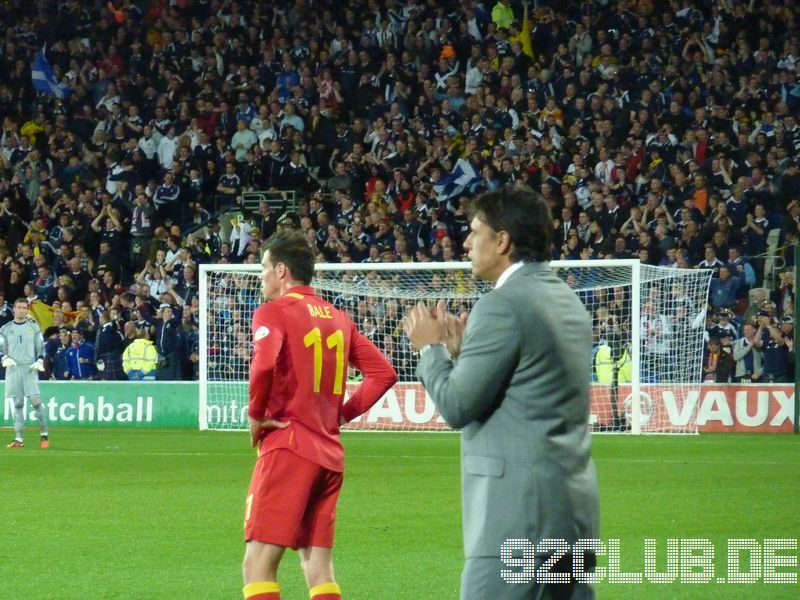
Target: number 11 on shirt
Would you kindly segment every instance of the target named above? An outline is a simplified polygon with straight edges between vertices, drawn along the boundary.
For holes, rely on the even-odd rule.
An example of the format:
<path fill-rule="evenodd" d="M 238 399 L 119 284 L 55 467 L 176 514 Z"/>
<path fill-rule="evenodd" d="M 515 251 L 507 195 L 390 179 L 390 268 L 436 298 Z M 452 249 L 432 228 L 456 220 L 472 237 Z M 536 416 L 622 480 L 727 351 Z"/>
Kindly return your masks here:
<path fill-rule="evenodd" d="M 344 335 L 341 329 L 337 329 L 333 333 L 329 335 L 325 341 L 326 345 L 329 350 L 335 349 L 335 373 L 333 391 L 334 394 L 338 395 L 342 394 L 344 377 L 344 346 L 345 344 Z M 321 386 L 323 359 L 322 334 L 319 327 L 315 327 L 304 336 L 304 343 L 307 348 L 313 346 L 314 356 L 314 384 L 313 389 L 315 393 L 319 393 Z"/>

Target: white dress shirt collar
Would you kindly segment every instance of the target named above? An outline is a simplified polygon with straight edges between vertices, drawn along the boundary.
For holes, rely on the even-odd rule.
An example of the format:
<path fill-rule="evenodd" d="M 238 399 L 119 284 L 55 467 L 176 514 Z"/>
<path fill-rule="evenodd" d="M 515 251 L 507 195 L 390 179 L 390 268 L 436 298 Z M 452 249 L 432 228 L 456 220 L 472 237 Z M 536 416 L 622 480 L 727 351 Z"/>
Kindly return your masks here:
<path fill-rule="evenodd" d="M 518 261 L 507 268 L 501 275 L 498 279 L 495 285 L 495 289 L 497 289 L 503 285 L 511 275 L 525 264 L 523 261 Z"/>

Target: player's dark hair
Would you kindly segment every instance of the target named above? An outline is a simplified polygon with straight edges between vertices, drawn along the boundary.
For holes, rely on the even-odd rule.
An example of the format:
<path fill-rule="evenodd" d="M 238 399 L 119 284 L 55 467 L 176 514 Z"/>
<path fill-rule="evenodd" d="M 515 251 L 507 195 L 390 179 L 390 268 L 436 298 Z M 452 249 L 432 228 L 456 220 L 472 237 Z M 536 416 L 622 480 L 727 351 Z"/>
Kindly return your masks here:
<path fill-rule="evenodd" d="M 291 273 L 293 280 L 303 285 L 310 285 L 313 276 L 315 260 L 315 256 L 304 234 L 299 231 L 290 230 L 285 232 L 277 233 L 270 237 L 265 244 L 265 250 L 269 252 L 272 265 L 276 265 L 280 262 L 284 263 Z"/>
<path fill-rule="evenodd" d="M 475 217 L 483 221 L 496 232 L 504 231 L 508 233 L 512 243 L 510 255 L 511 261 L 541 262 L 551 259 L 551 243 L 552 221 L 549 206 L 541 194 L 528 187 L 515 187 L 503 186 L 497 190 L 481 194 L 471 201 L 470 218 Z"/>

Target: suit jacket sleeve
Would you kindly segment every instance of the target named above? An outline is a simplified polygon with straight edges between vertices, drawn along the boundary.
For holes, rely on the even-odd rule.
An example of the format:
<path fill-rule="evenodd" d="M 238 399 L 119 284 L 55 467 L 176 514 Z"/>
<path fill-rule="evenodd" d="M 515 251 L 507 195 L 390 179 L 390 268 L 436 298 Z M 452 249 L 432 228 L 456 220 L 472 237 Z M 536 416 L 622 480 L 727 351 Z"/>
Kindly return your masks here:
<path fill-rule="evenodd" d="M 460 429 L 472 422 L 483 418 L 496 409 L 502 399 L 502 392 L 515 368 L 520 345 L 520 332 L 509 301 L 496 293 L 489 293 L 478 302 L 470 314 L 459 358 L 454 362 L 443 347 L 435 347 L 424 354 L 417 367 L 417 374 L 442 416 L 452 428 Z"/>

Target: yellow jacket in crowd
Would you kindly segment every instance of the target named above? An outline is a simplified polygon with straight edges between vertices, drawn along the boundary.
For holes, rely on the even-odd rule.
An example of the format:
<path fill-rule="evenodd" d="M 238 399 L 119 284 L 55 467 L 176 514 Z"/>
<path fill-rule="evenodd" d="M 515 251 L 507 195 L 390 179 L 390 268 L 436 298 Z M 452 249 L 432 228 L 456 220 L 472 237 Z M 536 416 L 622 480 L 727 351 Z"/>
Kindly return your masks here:
<path fill-rule="evenodd" d="M 155 373 L 158 362 L 158 353 L 152 341 L 142 338 L 137 338 L 126 348 L 122 355 L 123 365 L 123 369 L 130 380 L 155 379 Z"/>
<path fill-rule="evenodd" d="M 632 381 L 632 369 L 631 360 L 627 348 L 624 351 L 622 356 L 614 363 L 611 356 L 611 347 L 607 344 L 603 344 L 598 349 L 595 358 L 595 368 L 598 383 L 605 384 L 611 384 L 613 380 L 613 370 L 615 366 L 617 370 L 617 383 L 628 383 Z"/>

